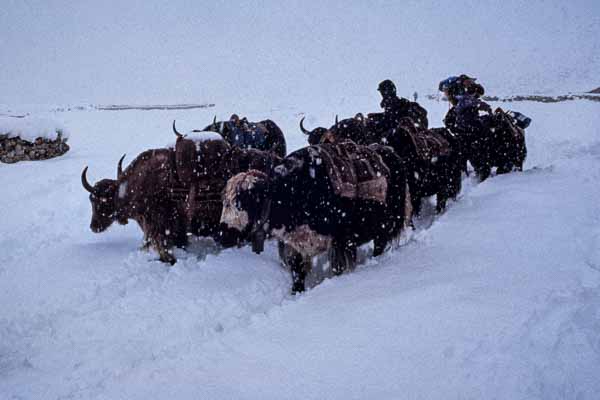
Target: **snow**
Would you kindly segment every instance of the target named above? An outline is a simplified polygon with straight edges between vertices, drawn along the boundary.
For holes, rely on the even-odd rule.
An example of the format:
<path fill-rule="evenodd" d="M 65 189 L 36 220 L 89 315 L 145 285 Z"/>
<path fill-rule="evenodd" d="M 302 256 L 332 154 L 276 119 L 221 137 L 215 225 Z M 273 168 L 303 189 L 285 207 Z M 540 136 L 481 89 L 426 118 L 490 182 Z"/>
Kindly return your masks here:
<path fill-rule="evenodd" d="M 596 102 L 576 101 L 551 104 L 524 102 L 510 105 L 534 119 L 527 132 L 528 156 L 524 172 L 494 177 L 481 184 L 467 177 L 460 198 L 441 216 L 433 217 L 433 205 L 428 203 L 409 242 L 375 260 L 361 256 L 361 265 L 351 273 L 323 281 L 301 296 L 290 296 L 290 274 L 279 265 L 276 246 L 269 242 L 260 257 L 247 247 L 219 252 L 199 239 L 188 253 L 177 251 L 179 262 L 171 268 L 158 262 L 156 253 L 141 251 L 142 233 L 134 223 L 94 235 L 89 229 L 91 206 L 79 179 L 82 168 L 89 164 L 89 182 L 115 176 L 118 157 L 158 147 L 171 135 L 171 120 L 187 118 L 196 127 L 210 123 L 213 111 L 76 111 L 38 115 L 59 120 L 74 133 L 69 154 L 49 161 L 0 165 L 0 186 L 5 188 L 0 209 L 0 386 L 0 398 L 160 399 L 299 398 L 418 398 L 595 399 L 600 391 L 600 227 L 600 143 L 597 136 L 600 115 Z M 333 119 L 318 103 L 258 113 L 240 109 L 251 121 L 270 116 L 286 133 L 290 152 L 304 145 L 306 138 L 298 129 L 298 113 L 307 113 L 310 124 Z M 448 104 L 425 100 L 432 126 L 439 126 Z M 356 103 L 345 114 L 378 109 L 376 104 Z M 322 262 L 310 280 L 317 283 L 331 272 Z"/>
<path fill-rule="evenodd" d="M 0 135 L 8 135 L 8 137 L 17 137 L 30 142 L 34 142 L 38 137 L 55 140 L 60 132 L 63 139 L 69 138 L 69 133 L 61 123 L 49 118 L 45 118 L 25 116 L 20 118 L 16 117 L 12 117 L 0 116 Z"/>
<path fill-rule="evenodd" d="M 125 198 L 127 191 L 127 182 L 124 182 L 120 184 L 118 188 L 118 198 L 121 199 Z"/>
<path fill-rule="evenodd" d="M 195 142 L 201 142 L 213 140 L 223 140 L 223 138 L 219 133 L 210 131 L 203 131 L 199 132 L 191 132 L 185 135 L 185 138 L 191 140 Z"/>
<path fill-rule="evenodd" d="M 212 140 L 220 140 L 220 141 L 224 140 L 222 136 L 218 133 L 210 131 L 205 131 L 195 132 L 191 131 L 184 134 L 184 138 L 191 140 L 196 143 L 196 146 L 201 143 Z M 177 140 L 173 139 L 165 145 L 170 148 L 175 148 L 176 141 Z"/>

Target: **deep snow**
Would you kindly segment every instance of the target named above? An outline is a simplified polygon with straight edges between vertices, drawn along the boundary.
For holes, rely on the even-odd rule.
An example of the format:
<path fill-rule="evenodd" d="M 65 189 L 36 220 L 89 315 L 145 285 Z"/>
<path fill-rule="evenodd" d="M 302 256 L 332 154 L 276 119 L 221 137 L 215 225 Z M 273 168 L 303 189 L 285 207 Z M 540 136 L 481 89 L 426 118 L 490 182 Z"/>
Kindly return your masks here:
<path fill-rule="evenodd" d="M 141 232 L 133 223 L 96 235 L 89 230 L 91 209 L 79 176 L 85 164 L 91 181 L 115 176 L 117 160 L 127 152 L 126 164 L 140 152 L 172 140 L 171 123 L 175 118 L 182 133 L 209 124 L 215 112 L 221 120 L 233 111 L 255 120 L 270 117 L 283 127 L 291 152 L 306 143 L 297 123 L 306 114 L 306 126 L 330 125 L 337 108 L 341 117 L 378 110 L 376 93 L 371 99 L 329 106 L 229 109 L 112 112 L 87 110 L 37 114 L 58 120 L 72 131 L 71 151 L 61 158 L 0 166 L 1 207 L 0 216 L 0 399 L 147 399 L 416 398 L 595 399 L 600 391 L 600 185 L 599 104 L 583 101 L 549 104 L 523 102 L 510 105 L 534 119 L 526 135 L 529 153 L 525 172 L 495 177 L 481 184 L 467 177 L 460 198 L 441 216 L 424 215 L 409 242 L 377 259 L 366 259 L 354 272 L 325 281 L 299 297 L 289 296 L 290 276 L 279 264 L 273 243 L 262 256 L 255 255 L 247 248 L 219 252 L 200 242 L 191 253 L 179 253 L 180 261 L 172 268 L 158 262 L 156 254 L 139 251 Z M 447 104 L 425 100 L 432 126 L 439 126 Z"/>

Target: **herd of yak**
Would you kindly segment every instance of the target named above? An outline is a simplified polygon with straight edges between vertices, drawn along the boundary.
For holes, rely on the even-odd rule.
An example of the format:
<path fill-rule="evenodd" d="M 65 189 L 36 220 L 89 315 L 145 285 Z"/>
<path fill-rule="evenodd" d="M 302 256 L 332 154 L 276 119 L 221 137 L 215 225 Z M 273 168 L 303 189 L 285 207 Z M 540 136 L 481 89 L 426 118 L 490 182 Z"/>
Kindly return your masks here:
<path fill-rule="evenodd" d="M 93 211 L 91 225 L 92 232 L 103 232 L 115 221 L 125 225 L 130 218 L 138 223 L 144 234 L 144 247 L 156 249 L 162 262 L 175 263 L 172 247 L 186 247 L 190 235 L 211 237 L 224 248 L 250 243 L 254 252 L 261 253 L 266 238 L 278 239 L 281 261 L 291 269 L 294 293 L 305 290 L 305 279 L 315 255 L 327 252 L 332 272 L 339 275 L 356 263 L 357 247 L 373 240 L 373 256 L 380 255 L 401 232 L 412 225 L 412 215 L 418 215 L 423 197 L 436 195 L 438 213 L 443 211 L 449 198 L 454 198 L 460 193 L 462 172 L 466 173 L 468 160 L 481 180 L 486 179 L 495 166 L 499 174 L 522 168 L 526 153 L 524 130 L 510 114 L 498 109 L 492 115 L 494 123 L 479 131 L 466 134 L 443 128 L 427 129 L 427 124 L 409 117 L 400 118 L 391 129 L 384 113 L 362 114 L 339 121 L 329 128 L 306 129 L 302 118 L 299 129 L 308 137 L 309 145 L 288 155 L 283 133 L 271 119 L 254 123 L 233 115 L 231 120 L 212 123 L 204 129 L 181 134 L 172 123 L 176 139 L 174 147 L 143 151 L 125 170 L 122 165 L 124 156 L 119 160 L 116 179 L 103 179 L 92 185 L 87 180 L 87 166 L 81 174 L 82 185 L 89 192 Z"/>

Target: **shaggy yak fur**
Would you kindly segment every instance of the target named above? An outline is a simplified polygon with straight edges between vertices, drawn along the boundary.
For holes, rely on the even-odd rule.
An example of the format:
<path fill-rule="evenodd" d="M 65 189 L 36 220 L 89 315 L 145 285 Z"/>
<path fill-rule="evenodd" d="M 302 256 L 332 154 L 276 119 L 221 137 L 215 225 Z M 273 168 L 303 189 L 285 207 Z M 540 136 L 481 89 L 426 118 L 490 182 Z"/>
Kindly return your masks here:
<path fill-rule="evenodd" d="M 464 165 L 469 160 L 481 182 L 490 176 L 493 167 L 497 167 L 497 174 L 507 173 L 515 170 L 522 170 L 527 153 L 524 129 L 516 125 L 515 121 L 510 115 L 498 107 L 492 115 L 484 115 L 474 122 L 473 126 L 467 130 L 458 128 L 455 107 L 449 110 L 444 120 L 446 127 L 454 133 L 460 142 L 463 154 Z"/>
<path fill-rule="evenodd" d="M 461 144 L 451 132 L 444 128 L 423 129 L 417 126 L 412 119 L 407 117 L 400 119 L 398 126 L 393 129 L 387 129 L 382 113 L 374 113 L 365 118 L 359 113 L 355 117 L 338 121 L 329 129 L 319 128 L 309 131 L 305 129 L 301 120 L 301 129 L 308 137 L 309 142 L 328 143 L 338 143 L 347 140 L 351 140 L 359 144 L 368 145 L 375 143 L 383 144 L 392 147 L 405 163 L 405 170 L 409 173 L 408 178 L 415 214 L 419 214 L 422 198 L 434 195 L 437 197 L 437 211 L 442 212 L 445 208 L 448 198 L 455 198 L 461 190 L 461 173 L 466 162 L 463 158 Z"/>
<path fill-rule="evenodd" d="M 409 190 L 403 162 L 391 148 L 379 145 L 361 146 L 351 142 L 338 144 L 324 144 L 307 147 L 292 153 L 276 166 L 270 174 L 252 170 L 235 176 L 227 182 L 221 221 L 230 227 L 251 235 L 254 251 L 260 252 L 267 234 L 272 234 L 283 243 L 281 255 L 285 258 L 284 263 L 290 265 L 293 279 L 293 292 L 303 292 L 306 274 L 311 266 L 311 257 L 328 250 L 332 270 L 336 275 L 355 265 L 357 246 L 371 240 L 375 243 L 374 255 L 381 254 L 389 242 L 400 233 L 410 219 L 411 207 Z"/>
<path fill-rule="evenodd" d="M 82 173 L 82 184 L 89 193 L 92 210 L 91 230 L 96 233 L 104 231 L 115 221 L 125 225 L 130 219 L 137 222 L 144 233 L 144 247 L 152 247 L 158 252 L 161 261 L 173 264 L 177 261 L 170 250 L 173 246 L 183 247 L 187 244 L 189 235 L 211 236 L 220 244 L 227 247 L 239 244 L 245 239 L 236 230 L 228 228 L 220 222 L 222 203 L 222 191 L 228 179 L 238 173 L 251 169 L 265 171 L 280 158 L 270 153 L 257 150 L 243 150 L 229 146 L 224 140 L 210 140 L 195 142 L 180 135 L 177 139 L 175 148 L 149 150 L 142 153 L 123 171 L 122 167 L 123 155 L 118 165 L 117 179 L 103 179 L 92 186 L 87 179 L 87 166 Z"/>

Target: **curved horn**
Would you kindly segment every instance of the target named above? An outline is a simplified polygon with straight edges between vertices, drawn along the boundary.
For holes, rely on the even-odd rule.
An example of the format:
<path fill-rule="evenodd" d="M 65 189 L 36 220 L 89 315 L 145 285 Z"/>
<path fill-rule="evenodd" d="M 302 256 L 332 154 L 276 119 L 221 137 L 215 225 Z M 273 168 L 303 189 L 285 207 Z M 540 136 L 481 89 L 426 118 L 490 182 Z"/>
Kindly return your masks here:
<path fill-rule="evenodd" d="M 117 179 L 119 179 L 122 177 L 123 173 L 122 167 L 122 163 L 126 155 L 127 154 L 123 154 L 123 155 L 120 159 L 118 163 L 117 174 Z"/>
<path fill-rule="evenodd" d="M 311 132 L 304 128 L 303 123 L 303 122 L 305 118 L 304 116 L 300 121 L 300 128 L 303 133 L 307 135 L 309 135 Z"/>
<path fill-rule="evenodd" d="M 338 115 L 336 113 L 335 122 L 336 127 L 339 123 Z"/>
<path fill-rule="evenodd" d="M 179 138 L 179 137 L 183 137 L 184 135 L 177 131 L 175 125 L 175 119 L 173 122 L 173 130 L 176 136 Z"/>
<path fill-rule="evenodd" d="M 83 171 L 81 177 L 81 181 L 83 186 L 88 192 L 93 193 L 94 191 L 94 189 L 92 185 L 88 182 L 86 174 L 87 174 L 88 166 L 86 166 Z"/>

